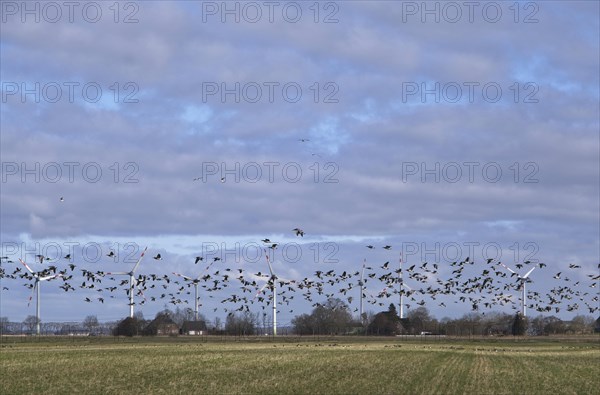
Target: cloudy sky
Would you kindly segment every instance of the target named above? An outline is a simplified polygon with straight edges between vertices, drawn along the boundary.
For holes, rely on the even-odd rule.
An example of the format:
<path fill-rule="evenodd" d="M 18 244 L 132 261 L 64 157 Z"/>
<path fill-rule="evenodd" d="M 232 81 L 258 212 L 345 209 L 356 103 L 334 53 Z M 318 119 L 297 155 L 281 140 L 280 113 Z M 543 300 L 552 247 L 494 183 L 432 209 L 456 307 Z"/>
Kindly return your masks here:
<path fill-rule="evenodd" d="M 77 2 L 71 7 L 59 2 L 2 2 L 1 45 L 1 236 L 4 273 L 11 274 L 23 258 L 37 271 L 49 265 L 34 263 L 36 254 L 49 255 L 62 270 L 69 262 L 91 271 L 129 270 L 146 245 L 151 256 L 161 253 L 162 261 L 146 256 L 138 271 L 144 274 L 199 273 L 205 268 L 194 264 L 194 256 L 223 257 L 215 266 L 266 272 L 261 239 L 268 238 L 281 244 L 274 257 L 274 270 L 286 278 L 314 277 L 315 270 L 356 271 L 365 259 L 375 268 L 388 261 L 397 266 L 401 251 L 409 264 L 438 263 L 440 277 L 450 277 L 450 262 L 470 257 L 479 273 L 489 257 L 512 267 L 527 260 L 548 265 L 534 272 L 529 289 L 543 294 L 562 284 L 580 290 L 583 300 L 597 307 L 597 289 L 588 275 L 598 275 L 600 230 L 599 185 L 599 2 L 590 1 L 438 3 L 432 2 L 352 1 L 250 2 L 152 1 L 132 2 Z M 86 288 L 65 294 L 57 280 L 42 284 L 43 321 L 77 320 L 94 313 L 101 320 L 117 320 L 129 312 L 123 288 L 102 304 L 83 301 L 98 296 Z M 30 280 L 2 278 L 1 315 L 18 322 L 36 310 L 27 304 Z M 471 310 L 469 303 L 445 303 L 424 297 L 427 306 L 438 318 L 459 316 Z M 202 301 L 207 318 L 226 313 L 212 310 L 240 286 L 236 284 Z M 300 297 L 293 302 L 294 314 L 282 308 L 281 323 L 289 322 L 296 313 L 310 311 L 311 305 Z M 140 306 L 147 318 L 170 304 L 159 300 Z M 556 314 L 564 318 L 589 313 L 582 301 L 578 310 Z M 376 294 L 384 285 L 371 282 L 369 291 Z M 511 306 L 497 306 L 494 310 L 513 313 Z M 305 230 L 304 238 L 294 235 L 295 227 Z M 118 258 L 105 256 L 112 249 Z M 397 302 L 397 295 L 384 303 Z"/>

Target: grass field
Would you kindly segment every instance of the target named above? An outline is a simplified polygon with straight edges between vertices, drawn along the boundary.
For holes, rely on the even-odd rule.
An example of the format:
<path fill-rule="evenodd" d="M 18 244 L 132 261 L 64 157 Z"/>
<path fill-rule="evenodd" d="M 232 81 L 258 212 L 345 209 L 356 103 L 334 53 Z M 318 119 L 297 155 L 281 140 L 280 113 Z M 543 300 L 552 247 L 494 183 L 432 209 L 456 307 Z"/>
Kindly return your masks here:
<path fill-rule="evenodd" d="M 318 339 L 281 338 L 277 339 L 249 339 L 238 341 L 234 339 L 146 338 L 121 339 L 109 338 L 7 338 L 2 339 L 0 359 L 1 365 L 0 394 L 119 394 L 123 393 L 216 394 L 513 394 L 600 394 L 600 344 L 597 337 L 573 340 L 449 340 L 416 340 L 340 338 Z"/>

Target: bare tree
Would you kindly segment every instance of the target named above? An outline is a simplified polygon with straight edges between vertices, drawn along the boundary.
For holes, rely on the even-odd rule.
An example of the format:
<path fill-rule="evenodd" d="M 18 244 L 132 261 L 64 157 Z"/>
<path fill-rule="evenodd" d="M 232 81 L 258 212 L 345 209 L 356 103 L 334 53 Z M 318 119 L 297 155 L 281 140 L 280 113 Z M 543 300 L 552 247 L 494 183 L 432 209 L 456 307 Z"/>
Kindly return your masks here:
<path fill-rule="evenodd" d="M 144 316 L 142 311 L 136 311 L 134 314 L 134 318 L 137 318 L 135 319 L 142 322 L 145 321 Z"/>
<path fill-rule="evenodd" d="M 27 316 L 23 323 L 27 328 L 28 332 L 32 333 L 35 331 L 38 321 L 37 317 L 33 315 L 28 315 L 30 316 Z"/>
<path fill-rule="evenodd" d="M 98 318 L 94 315 L 88 315 L 84 320 L 82 324 L 90 333 L 93 333 L 95 329 L 99 326 Z"/>
<path fill-rule="evenodd" d="M 214 329 L 216 332 L 220 331 L 222 326 L 222 322 L 221 318 L 217 316 L 217 317 L 214 318 Z"/>
<path fill-rule="evenodd" d="M 578 315 L 573 318 L 568 326 L 569 330 L 576 334 L 592 333 L 594 328 L 594 321 L 593 317 L 589 316 L 582 315 Z"/>
<path fill-rule="evenodd" d="M 432 318 L 427 308 L 422 306 L 408 312 L 407 317 L 413 332 L 414 333 L 419 334 L 427 330 L 431 330 L 436 326 L 437 322 L 434 318 Z"/>
<path fill-rule="evenodd" d="M 4 316 L 2 317 L 0 317 L 0 335 L 4 334 L 6 333 L 8 329 L 9 321 L 8 317 Z"/>
<path fill-rule="evenodd" d="M 334 298 L 329 298 L 325 304 L 315 307 L 310 315 L 304 314 L 294 317 L 292 324 L 296 333 L 301 334 L 337 334 L 344 333 L 353 323 L 351 314 L 348 305 L 340 299 Z"/>
<path fill-rule="evenodd" d="M 247 311 L 243 313 L 239 314 L 231 314 L 227 316 L 225 326 L 225 330 L 227 334 L 240 336 L 254 335 L 256 330 L 257 322 L 257 317 L 251 313 Z"/>

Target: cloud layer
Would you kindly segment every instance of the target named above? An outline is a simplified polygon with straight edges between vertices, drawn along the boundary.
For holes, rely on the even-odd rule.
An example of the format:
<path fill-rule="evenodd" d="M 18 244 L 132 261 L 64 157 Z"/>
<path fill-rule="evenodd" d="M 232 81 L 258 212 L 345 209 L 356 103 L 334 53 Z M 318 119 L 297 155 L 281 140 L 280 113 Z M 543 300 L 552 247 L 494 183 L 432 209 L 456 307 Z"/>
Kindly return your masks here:
<path fill-rule="evenodd" d="M 143 270 L 163 272 L 195 270 L 192 260 L 202 243 L 249 243 L 267 237 L 294 240 L 291 229 L 301 226 L 310 242 L 332 241 L 338 246 L 336 270 L 355 268 L 364 260 L 396 260 L 404 245 L 417 244 L 427 250 L 439 243 L 498 243 L 511 263 L 522 262 L 527 242 L 536 244 L 535 258 L 552 268 L 535 279 L 534 288 L 544 289 L 544 280 L 578 262 L 585 271 L 573 274 L 573 282 L 597 271 L 599 244 L 599 41 L 598 2 L 554 2 L 482 3 L 472 10 L 459 4 L 460 15 L 443 3 L 426 3 L 434 13 L 427 13 L 422 2 L 319 2 L 318 16 L 312 3 L 284 3 L 271 11 L 265 3 L 229 2 L 233 14 L 225 12 L 222 2 L 157 1 L 121 4 L 119 15 L 100 2 L 101 16 L 94 24 L 94 6 L 76 8 L 70 23 L 67 8 L 56 23 L 47 22 L 55 16 L 40 3 L 40 20 L 3 4 L 1 63 L 2 74 L 1 147 L 2 162 L 1 227 L 3 254 L 15 244 L 21 247 L 14 254 L 32 260 L 36 243 L 93 241 L 107 245 L 128 240 L 160 251 L 173 263 Z M 55 319 L 82 319 L 90 307 L 79 300 L 66 302 L 56 286 L 47 286 L 46 315 Z M 27 291 L 19 282 L 3 280 L 2 314 L 19 321 L 32 311 L 23 310 Z M 280 268 L 302 278 L 329 264 L 308 258 L 289 266 L 282 258 Z M 393 245 L 393 252 L 372 253 L 364 247 L 373 242 Z M 120 318 L 101 305 L 94 311 L 99 317 Z M 80 263 L 92 270 L 103 270 L 99 263 Z M 453 315 L 469 311 L 470 306 L 457 305 Z M 446 259 L 414 255 L 414 261 Z M 148 316 L 164 306 L 148 306 Z M 77 306 L 64 313 L 64 302 Z M 311 307 L 299 303 L 298 312 Z"/>

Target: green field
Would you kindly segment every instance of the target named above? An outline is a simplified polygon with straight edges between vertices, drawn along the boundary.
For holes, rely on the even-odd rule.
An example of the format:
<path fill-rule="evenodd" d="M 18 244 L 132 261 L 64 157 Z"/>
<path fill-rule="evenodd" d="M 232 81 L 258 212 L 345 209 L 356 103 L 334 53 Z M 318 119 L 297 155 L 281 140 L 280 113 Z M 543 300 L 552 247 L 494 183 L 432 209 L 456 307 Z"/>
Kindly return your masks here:
<path fill-rule="evenodd" d="M 145 393 L 256 394 L 579 394 L 600 394 L 600 344 L 597 337 L 565 340 L 547 339 L 464 340 L 454 339 L 433 340 L 330 338 L 227 339 L 221 338 L 139 338 L 127 339 L 105 338 L 6 338 L 1 343 L 1 394 L 98 394 Z"/>

